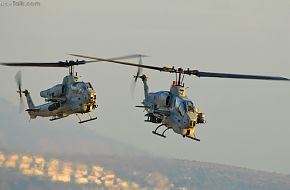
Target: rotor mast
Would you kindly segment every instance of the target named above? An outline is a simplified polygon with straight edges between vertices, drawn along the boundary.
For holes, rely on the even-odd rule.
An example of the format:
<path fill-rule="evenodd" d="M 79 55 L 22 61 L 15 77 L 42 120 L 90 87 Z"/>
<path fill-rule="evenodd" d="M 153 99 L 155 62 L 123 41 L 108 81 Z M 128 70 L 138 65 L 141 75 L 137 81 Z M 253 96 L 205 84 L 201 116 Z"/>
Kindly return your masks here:
<path fill-rule="evenodd" d="M 178 68 L 176 74 L 177 86 L 184 86 L 183 82 L 184 78 L 184 74 L 185 76 L 184 71 L 182 68 Z"/>
<path fill-rule="evenodd" d="M 74 74 L 74 69 L 75 71 L 74 65 L 70 65 L 69 68 L 69 73 L 72 77 Z"/>

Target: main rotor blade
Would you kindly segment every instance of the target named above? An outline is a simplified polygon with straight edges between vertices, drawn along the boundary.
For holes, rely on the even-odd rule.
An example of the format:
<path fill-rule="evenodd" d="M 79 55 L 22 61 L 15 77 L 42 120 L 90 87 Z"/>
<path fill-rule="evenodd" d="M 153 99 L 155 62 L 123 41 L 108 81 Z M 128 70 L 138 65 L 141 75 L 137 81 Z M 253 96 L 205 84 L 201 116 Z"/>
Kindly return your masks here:
<path fill-rule="evenodd" d="M 190 75 L 194 75 L 200 77 L 208 77 L 223 78 L 242 79 L 266 80 L 276 80 L 289 81 L 290 79 L 284 77 L 276 76 L 269 76 L 251 75 L 235 74 L 223 73 L 203 72 L 196 70 L 192 70 L 186 69 L 188 70 L 184 70 L 181 68 L 176 69 L 173 67 L 171 68 L 167 67 L 160 67 L 147 65 L 143 65 L 127 62 L 119 61 L 110 59 L 106 59 L 97 57 L 87 56 L 75 54 L 68 54 L 70 55 L 78 57 L 96 60 L 100 61 L 104 61 L 113 63 L 118 64 L 132 66 L 144 68 L 161 71 L 164 72 L 174 73 L 178 73 Z"/>
<path fill-rule="evenodd" d="M 9 66 L 13 66 L 18 67 L 16 66 L 27 67 L 67 67 L 75 65 L 79 65 L 89 63 L 98 62 L 102 60 L 93 60 L 89 61 L 81 60 L 82 61 L 76 60 L 77 61 L 71 60 L 65 60 L 67 61 L 51 62 L 9 62 L 11 63 L 5 62 L 0 62 L 0 65 Z M 149 57 L 145 55 L 135 54 L 131 54 L 133 55 L 122 56 L 120 57 L 110 58 L 110 60 L 116 60 L 129 59 L 141 57 Z"/>
<path fill-rule="evenodd" d="M 253 75 L 236 74 L 222 73 L 204 72 L 199 71 L 195 70 L 192 74 L 197 76 L 200 77 L 207 77 L 224 78 L 241 79 L 246 79 L 263 80 L 276 80 L 285 81 L 289 81 L 290 79 L 284 77 L 276 76 L 271 76 Z"/>
<path fill-rule="evenodd" d="M 119 56 L 121 57 L 108 58 L 111 60 L 119 60 L 130 59 L 142 57 L 148 57 L 150 56 L 139 54 L 131 54 L 133 55 Z M 101 60 L 93 60 L 91 61 L 86 61 L 86 63 L 101 62 Z M 70 53 L 69 55 L 71 55 Z"/>
<path fill-rule="evenodd" d="M 13 66 L 30 67 L 67 67 L 75 65 L 85 64 L 87 62 L 85 61 L 62 61 L 58 62 L 10 62 L 12 63 L 5 62 L 1 62 L 0 65 L 9 66 Z"/>
<path fill-rule="evenodd" d="M 0 65 L 9 66 L 22 66 L 26 67 L 24 66 L 35 67 L 62 67 L 64 66 L 58 63 L 38 63 L 34 62 L 36 63 L 30 62 L 32 63 L 27 62 L 23 62 L 11 63 L 2 63 L 4 62 L 0 63 Z"/>
<path fill-rule="evenodd" d="M 129 55 L 112 58 L 108 58 L 111 60 L 119 60 L 130 59 L 137 58 L 148 57 L 150 56 L 139 54 L 131 54 L 133 55 Z"/>
<path fill-rule="evenodd" d="M 83 58 L 91 59 L 99 61 L 104 61 L 113 63 L 118 64 L 126 65 L 131 66 L 140 67 L 150 69 L 161 71 L 165 71 L 166 69 L 170 69 L 172 68 L 163 67 L 159 67 L 146 65 L 142 65 L 128 62 L 113 60 L 114 59 L 107 59 L 96 57 L 87 56 L 75 54 L 68 54 L 70 55 Z"/>

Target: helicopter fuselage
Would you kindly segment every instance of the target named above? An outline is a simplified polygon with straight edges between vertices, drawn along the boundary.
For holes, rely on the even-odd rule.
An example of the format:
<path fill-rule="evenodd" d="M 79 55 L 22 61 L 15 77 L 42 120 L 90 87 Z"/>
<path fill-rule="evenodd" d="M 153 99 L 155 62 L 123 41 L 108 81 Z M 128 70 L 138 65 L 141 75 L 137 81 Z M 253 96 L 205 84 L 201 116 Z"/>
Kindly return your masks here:
<path fill-rule="evenodd" d="M 27 101 L 29 109 L 27 110 L 31 118 L 36 118 L 37 116 L 44 117 L 53 117 L 53 120 L 69 116 L 68 115 L 82 113 L 80 114 L 92 112 L 96 107 L 96 93 L 93 89 L 90 83 L 78 82 L 78 77 L 76 76 L 69 75 L 64 78 L 62 84 L 55 85 L 55 86 L 46 90 L 40 92 L 40 96 L 44 98 L 47 103 L 41 105 L 35 106 L 34 105 L 28 91 L 25 94 Z"/>
<path fill-rule="evenodd" d="M 197 124 L 205 123 L 205 117 L 204 113 L 201 113 L 198 108 L 194 106 L 193 102 L 186 97 L 184 86 L 173 84 L 171 87 L 170 91 L 161 91 L 153 93 L 148 93 L 148 88 L 146 79 L 143 79 L 145 94 L 145 98 L 142 103 L 144 107 L 147 112 L 147 122 L 160 123 L 158 127 L 163 126 L 167 127 L 166 131 L 167 130 L 172 128 L 174 132 L 183 136 L 191 137 L 195 138 L 195 128 Z M 152 133 L 165 137 L 163 132 L 162 134 L 157 133 L 157 129 Z"/>
<path fill-rule="evenodd" d="M 173 66 L 172 67 L 151 65 L 144 65 L 142 62 L 142 56 L 139 57 L 139 64 L 135 63 L 102 58 L 98 57 L 75 54 L 69 54 L 78 57 L 85 58 L 96 61 L 104 61 L 116 64 L 130 66 L 138 68 L 135 78 L 135 83 L 139 77 L 142 79 L 144 86 L 144 90 L 145 98 L 143 102 L 143 106 L 136 106 L 143 108 L 148 112 L 145 116 L 148 117 L 146 121 L 156 123 L 162 123 L 153 132 L 154 134 L 165 137 L 164 133 L 169 129 L 173 129 L 176 133 L 180 134 L 184 137 L 187 137 L 199 141 L 199 139 L 195 138 L 195 126 L 200 123 L 205 123 L 205 115 L 199 111 L 185 95 L 184 80 L 185 75 L 194 76 L 201 78 L 218 78 L 239 79 L 256 80 L 279 81 L 290 81 L 290 79 L 285 77 L 277 76 L 256 75 L 227 73 L 207 72 L 189 68 L 185 69 L 181 67 L 177 68 Z M 174 74 L 176 75 L 176 80 L 169 91 L 162 91 L 154 93 L 149 93 L 148 90 L 147 79 L 146 75 L 139 76 L 142 68 Z M 156 132 L 162 125 L 167 127 L 162 134 Z"/>

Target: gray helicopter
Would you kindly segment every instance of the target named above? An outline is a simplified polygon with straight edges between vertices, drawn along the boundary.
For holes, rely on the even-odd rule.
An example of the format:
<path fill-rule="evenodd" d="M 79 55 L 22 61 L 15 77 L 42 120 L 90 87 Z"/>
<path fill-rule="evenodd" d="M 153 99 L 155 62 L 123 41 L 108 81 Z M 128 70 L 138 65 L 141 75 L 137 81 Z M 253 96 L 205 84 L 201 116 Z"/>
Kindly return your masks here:
<path fill-rule="evenodd" d="M 138 67 L 138 71 L 136 76 L 134 76 L 136 82 L 138 78 L 142 79 L 144 86 L 144 92 L 145 98 L 142 103 L 142 106 L 135 106 L 137 107 L 144 108 L 147 112 L 145 116 L 147 117 L 146 122 L 151 122 L 159 125 L 156 128 L 152 133 L 165 138 L 165 132 L 171 128 L 176 133 L 194 140 L 199 141 L 201 139 L 196 138 L 195 131 L 196 124 L 203 124 L 206 122 L 205 118 L 205 114 L 201 112 L 187 96 L 183 81 L 185 75 L 193 75 L 199 77 L 231 78 L 234 79 L 247 79 L 266 80 L 289 81 L 290 79 L 282 77 L 276 76 L 243 75 L 239 74 L 217 73 L 186 69 L 170 67 L 161 67 L 145 65 L 143 66 L 141 56 L 138 64 L 108 59 L 72 54 L 69 55 L 95 60 L 109 62 L 113 63 Z M 149 93 L 146 75 L 140 76 L 141 68 L 156 70 L 162 72 L 175 73 L 176 77 L 171 86 L 170 91 L 161 91 L 153 93 Z M 163 126 L 167 127 L 160 134 L 157 130 Z"/>
<path fill-rule="evenodd" d="M 21 70 L 18 72 L 15 77 L 18 87 L 18 91 L 20 98 L 20 110 L 23 105 L 23 98 L 22 94 L 24 94 L 27 100 L 28 108 L 26 110 L 30 116 L 31 119 L 34 119 L 38 117 L 51 117 L 50 121 L 61 119 L 66 117 L 74 113 L 79 119 L 79 123 L 83 123 L 97 119 L 97 117 L 92 117 L 89 113 L 98 107 L 97 103 L 97 99 L 96 92 L 93 88 L 90 82 L 85 82 L 79 81 L 79 76 L 78 78 L 77 72 L 74 72 L 74 66 L 78 65 L 82 65 L 88 63 L 99 62 L 97 61 L 89 61 L 81 60 L 83 61 L 76 60 L 78 61 L 65 61 L 45 63 L 0 63 L 1 65 L 19 67 L 65 67 L 69 68 L 69 75 L 65 76 L 62 83 L 40 92 L 40 96 L 45 99 L 46 103 L 36 106 L 35 106 L 28 90 L 22 90 Z M 120 57 L 112 58 L 112 60 L 116 60 L 127 59 L 138 57 L 142 57 L 142 55 L 129 55 Z M 90 118 L 84 120 L 81 118 L 80 114 L 88 114 Z"/>

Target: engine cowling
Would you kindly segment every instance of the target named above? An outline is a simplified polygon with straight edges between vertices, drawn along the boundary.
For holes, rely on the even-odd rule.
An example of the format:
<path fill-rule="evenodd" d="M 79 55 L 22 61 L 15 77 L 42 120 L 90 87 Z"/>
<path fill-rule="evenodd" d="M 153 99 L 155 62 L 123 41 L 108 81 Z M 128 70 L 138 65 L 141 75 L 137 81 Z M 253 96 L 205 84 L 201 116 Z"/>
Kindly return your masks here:
<path fill-rule="evenodd" d="M 64 95 L 64 85 L 60 84 L 54 86 L 53 87 L 46 90 L 40 92 L 40 96 L 44 98 L 59 97 Z"/>
<path fill-rule="evenodd" d="M 157 93 L 149 93 L 149 99 L 159 106 L 164 107 L 168 107 L 170 103 L 170 93 L 168 92 L 159 92 Z"/>

